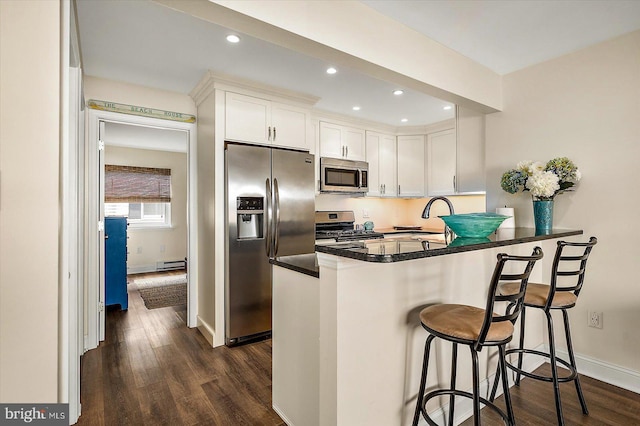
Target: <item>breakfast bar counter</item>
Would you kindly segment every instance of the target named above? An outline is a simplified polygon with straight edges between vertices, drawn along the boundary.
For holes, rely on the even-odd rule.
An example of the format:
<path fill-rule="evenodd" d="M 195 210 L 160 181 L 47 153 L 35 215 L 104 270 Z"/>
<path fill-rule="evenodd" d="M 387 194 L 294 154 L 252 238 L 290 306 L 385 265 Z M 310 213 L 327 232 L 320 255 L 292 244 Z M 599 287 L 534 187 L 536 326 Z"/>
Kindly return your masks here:
<path fill-rule="evenodd" d="M 583 233 L 578 230 L 554 230 L 550 235 L 536 235 L 533 229 L 516 228 L 496 234 L 483 241 L 454 240 L 448 244 L 402 235 L 395 239 L 378 240 L 359 247 L 316 245 L 318 275 L 305 274 L 275 263 L 273 270 L 273 408 L 288 425 L 321 426 L 405 426 L 411 424 L 418 388 L 426 333 L 420 325 L 419 312 L 427 306 L 438 303 L 454 303 L 485 307 L 488 286 L 499 253 L 530 255 L 534 247 L 540 246 L 546 255 L 534 268 L 530 280 L 538 283 L 548 279 L 558 239 L 573 241 Z M 433 364 L 439 367 L 429 371 L 427 387 L 448 386 L 451 357 L 451 345 L 439 343 L 432 350 Z M 535 348 L 543 346 L 545 329 L 542 316 L 532 311 L 528 316 L 525 346 Z M 481 389 L 485 392 L 492 382 L 497 356 L 496 351 L 486 347 L 479 357 Z M 472 385 L 470 363 L 463 360 L 470 355 L 463 351 L 458 366 L 458 388 L 469 390 Z M 456 398 L 456 422 L 472 414 L 471 402 Z M 448 397 L 427 407 L 436 422 L 447 411 Z M 538 359 L 525 357 L 523 367 L 531 371 L 542 362 Z M 517 331 L 512 342 L 519 341 Z"/>

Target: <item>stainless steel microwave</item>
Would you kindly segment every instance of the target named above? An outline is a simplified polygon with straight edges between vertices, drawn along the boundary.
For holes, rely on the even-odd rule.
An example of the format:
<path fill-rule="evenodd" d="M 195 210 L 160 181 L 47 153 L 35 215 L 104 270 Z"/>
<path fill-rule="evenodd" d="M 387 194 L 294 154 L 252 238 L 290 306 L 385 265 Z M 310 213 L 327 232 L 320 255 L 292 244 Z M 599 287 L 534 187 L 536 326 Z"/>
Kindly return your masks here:
<path fill-rule="evenodd" d="M 352 193 L 363 194 L 368 192 L 368 163 L 366 162 L 322 157 L 320 159 L 320 191 L 328 193 Z"/>

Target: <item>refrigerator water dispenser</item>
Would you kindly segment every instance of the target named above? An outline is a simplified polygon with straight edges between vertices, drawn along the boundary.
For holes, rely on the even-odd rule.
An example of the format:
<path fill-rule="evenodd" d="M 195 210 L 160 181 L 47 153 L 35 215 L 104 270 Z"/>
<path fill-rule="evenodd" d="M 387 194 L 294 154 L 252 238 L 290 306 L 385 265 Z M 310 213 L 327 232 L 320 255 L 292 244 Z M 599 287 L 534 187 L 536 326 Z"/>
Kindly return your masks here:
<path fill-rule="evenodd" d="M 263 197 L 237 197 L 237 240 L 250 239 L 256 239 L 263 238 L 263 224 L 264 218 L 263 201 L 264 201 Z"/>

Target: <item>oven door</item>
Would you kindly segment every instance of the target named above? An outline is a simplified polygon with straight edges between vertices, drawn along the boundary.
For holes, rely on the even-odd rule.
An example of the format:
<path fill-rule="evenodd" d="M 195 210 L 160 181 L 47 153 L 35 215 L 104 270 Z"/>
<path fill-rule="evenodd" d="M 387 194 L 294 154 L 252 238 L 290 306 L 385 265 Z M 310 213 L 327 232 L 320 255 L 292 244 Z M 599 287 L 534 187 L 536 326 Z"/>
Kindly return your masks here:
<path fill-rule="evenodd" d="M 321 158 L 320 165 L 320 191 L 334 193 L 364 193 L 368 191 L 367 185 L 368 181 L 368 163 L 327 158 Z"/>

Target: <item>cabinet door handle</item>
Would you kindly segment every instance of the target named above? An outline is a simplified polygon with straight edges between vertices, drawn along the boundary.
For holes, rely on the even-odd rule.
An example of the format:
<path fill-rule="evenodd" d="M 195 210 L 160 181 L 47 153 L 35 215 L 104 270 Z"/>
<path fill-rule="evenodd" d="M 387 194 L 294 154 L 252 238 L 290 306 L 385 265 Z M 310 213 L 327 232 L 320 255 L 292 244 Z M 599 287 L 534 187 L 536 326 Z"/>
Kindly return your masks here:
<path fill-rule="evenodd" d="M 276 138 L 276 129 L 274 125 L 273 130 L 273 139 L 275 142 Z"/>
<path fill-rule="evenodd" d="M 381 183 L 380 188 L 380 193 L 383 194 L 383 186 Z"/>
<path fill-rule="evenodd" d="M 268 141 L 271 141 L 271 128 L 269 125 L 268 130 Z"/>
<path fill-rule="evenodd" d="M 401 192 L 401 188 L 399 184 L 398 186 L 398 194 L 399 196 Z"/>
<path fill-rule="evenodd" d="M 453 179 L 453 186 L 454 192 L 457 192 L 456 183 L 456 177 L 454 174 Z"/>
<path fill-rule="evenodd" d="M 344 157 L 345 157 L 345 148 L 343 145 L 341 148 L 341 156 Z"/>
<path fill-rule="evenodd" d="M 348 157 L 348 146 L 346 146 L 345 149 L 346 153 L 345 157 Z"/>
<path fill-rule="evenodd" d="M 383 193 L 386 194 L 386 184 L 383 184 Z"/>

